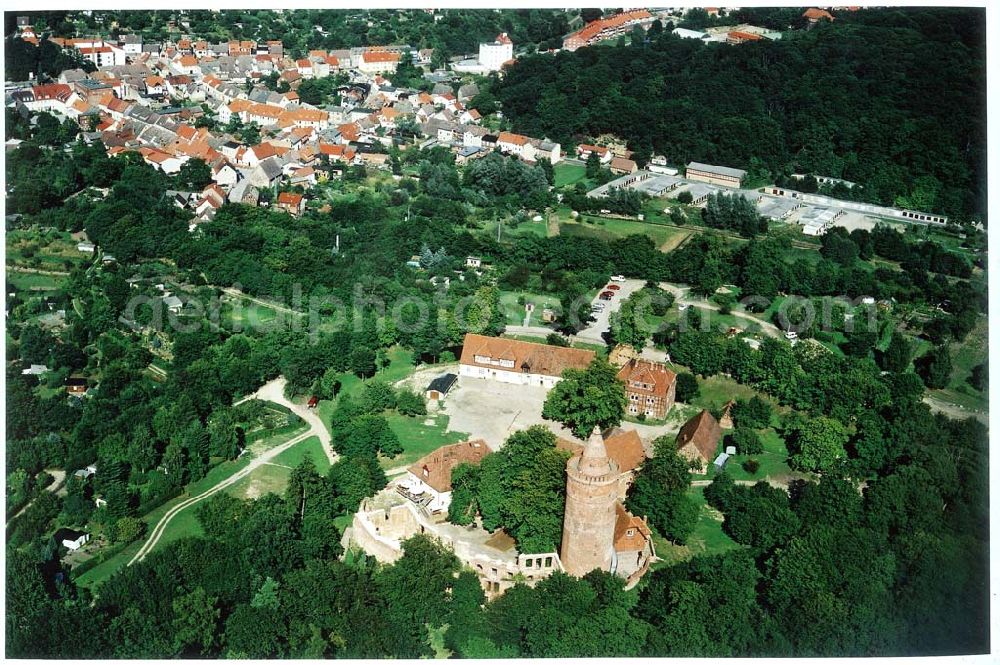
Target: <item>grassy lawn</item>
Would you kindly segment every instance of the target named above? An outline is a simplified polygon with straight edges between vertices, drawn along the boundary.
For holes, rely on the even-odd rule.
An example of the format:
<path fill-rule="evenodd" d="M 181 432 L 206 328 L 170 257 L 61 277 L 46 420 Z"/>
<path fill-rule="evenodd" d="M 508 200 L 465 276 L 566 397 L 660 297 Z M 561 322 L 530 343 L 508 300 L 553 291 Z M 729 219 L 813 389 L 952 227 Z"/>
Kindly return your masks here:
<path fill-rule="evenodd" d="M 505 224 L 501 232 L 501 237 L 514 237 L 535 236 L 541 238 L 547 237 L 548 233 L 548 225 L 544 218 L 538 222 L 530 220 L 525 221 L 515 226 Z M 491 238 L 496 239 L 496 224 L 492 224 Z"/>
<path fill-rule="evenodd" d="M 167 527 L 158 541 L 155 549 L 161 548 L 174 541 L 188 537 L 197 537 L 204 534 L 202 527 L 196 516 L 196 510 L 199 503 L 189 509 L 181 510 L 176 516 L 172 518 Z"/>
<path fill-rule="evenodd" d="M 279 312 L 269 307 L 244 300 L 226 304 L 223 314 L 223 319 L 228 327 L 252 328 L 258 325 L 277 325 L 276 321 L 279 317 Z M 280 318 L 284 321 L 287 315 L 282 314 Z"/>
<path fill-rule="evenodd" d="M 318 473 L 325 474 L 330 468 L 329 460 L 318 437 L 312 436 L 297 444 L 275 457 L 272 462 L 276 464 L 291 468 L 295 468 L 308 454 L 315 465 Z"/>
<path fill-rule="evenodd" d="M 721 552 L 740 546 L 722 531 L 722 516 L 705 501 L 703 487 L 692 487 L 689 491 L 689 495 L 700 507 L 698 522 L 688 540 L 687 546 L 692 555 Z"/>
<path fill-rule="evenodd" d="M 977 390 L 967 383 L 973 368 L 988 358 L 988 319 L 983 315 L 963 342 L 951 344 L 949 348 L 952 361 L 952 371 L 950 383 L 945 389 L 931 391 L 931 394 L 940 399 L 972 410 L 985 411 L 988 405 L 988 394 Z M 931 350 L 929 342 L 920 352 Z"/>
<path fill-rule="evenodd" d="M 388 412 L 386 418 L 390 427 L 399 439 L 404 451 L 403 453 L 391 459 L 381 457 L 380 462 L 384 470 L 411 464 L 441 446 L 466 440 L 469 438 L 467 434 L 459 432 L 447 432 L 448 417 L 441 413 L 434 415 L 412 417 Z M 433 424 L 425 424 L 432 420 Z"/>
<path fill-rule="evenodd" d="M 553 166 L 554 178 L 554 187 L 559 188 L 569 185 L 573 185 L 577 182 L 586 178 L 586 166 L 562 161 Z"/>
<path fill-rule="evenodd" d="M 654 564 L 653 568 L 668 566 L 701 554 L 710 554 L 723 552 L 740 546 L 722 531 L 723 516 L 705 502 L 703 487 L 691 487 L 688 491 L 688 495 L 699 507 L 698 520 L 685 545 L 674 545 L 654 532 L 653 540 L 657 555 L 662 561 Z"/>
<path fill-rule="evenodd" d="M 545 325 L 542 321 L 542 310 L 547 307 L 556 310 L 560 307 L 560 300 L 553 295 L 540 294 L 523 291 L 502 291 L 500 295 L 501 304 L 504 309 L 507 325 L 522 325 L 525 317 L 525 306 L 517 303 L 520 297 L 526 302 L 534 303 L 535 308 L 531 316 L 531 325 Z"/>
<path fill-rule="evenodd" d="M 63 284 L 66 278 L 58 276 L 8 271 L 6 276 L 8 284 L 11 284 L 20 290 L 28 291 L 55 290 L 59 289 Z"/>
<path fill-rule="evenodd" d="M 257 499 L 269 493 L 273 493 L 280 496 L 284 493 L 292 470 L 285 466 L 279 466 L 274 463 L 267 463 L 257 468 L 246 477 L 224 490 L 229 495 L 239 499 Z M 174 521 L 178 521 L 182 517 L 189 514 L 194 515 L 194 510 L 184 510 L 172 521 L 168 531 L 174 526 Z"/>
<path fill-rule="evenodd" d="M 657 247 L 670 246 L 676 247 L 689 235 L 690 231 L 643 221 L 612 218 L 600 218 L 588 216 L 583 216 L 584 222 L 570 221 L 562 221 L 560 225 L 560 235 L 595 238 L 607 241 L 613 240 L 631 235 L 645 235 L 651 238 Z"/>
<path fill-rule="evenodd" d="M 768 401 L 774 403 L 763 394 L 748 386 L 740 384 L 732 378 L 720 375 L 714 375 L 705 379 L 698 377 L 699 390 L 699 396 L 691 401 L 691 404 L 700 408 L 710 410 L 720 409 L 729 401 L 737 398 L 747 400 L 754 396 L 760 397 Z"/>
<path fill-rule="evenodd" d="M 434 652 L 434 659 L 446 659 L 451 657 L 452 652 L 445 647 L 444 636 L 448 628 L 446 624 L 436 628 L 429 625 L 427 626 L 428 634 L 428 644 Z"/>
<path fill-rule="evenodd" d="M 763 480 L 767 477 L 775 477 L 784 476 L 792 472 L 786 462 L 788 455 L 788 451 L 782 438 L 773 429 L 769 428 L 760 433 L 763 446 L 763 453 L 756 455 L 738 455 L 732 456 L 726 465 L 726 471 L 734 480 Z M 755 474 L 748 473 L 742 466 L 743 462 L 751 458 L 757 460 L 760 464 L 759 468 Z M 715 472 L 709 471 L 710 475 Z"/>
<path fill-rule="evenodd" d="M 414 369 L 412 352 L 396 345 L 388 350 L 389 365 L 378 372 L 375 378 L 390 384 L 394 383 L 407 377 Z M 348 372 L 342 374 L 338 377 L 341 383 L 341 395 L 346 394 L 357 395 L 363 387 L 364 382 L 352 373 Z M 335 408 L 335 400 L 320 400 L 317 409 L 320 417 L 324 424 L 328 423 Z"/>

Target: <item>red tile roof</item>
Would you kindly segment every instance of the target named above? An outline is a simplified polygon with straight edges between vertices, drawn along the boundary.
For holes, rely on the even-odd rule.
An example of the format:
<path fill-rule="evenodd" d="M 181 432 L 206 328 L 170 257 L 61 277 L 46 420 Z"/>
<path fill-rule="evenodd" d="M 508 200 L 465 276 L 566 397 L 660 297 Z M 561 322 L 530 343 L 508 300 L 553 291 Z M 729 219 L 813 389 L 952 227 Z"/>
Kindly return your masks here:
<path fill-rule="evenodd" d="M 476 439 L 441 447 L 419 460 L 409 467 L 408 471 L 423 482 L 438 492 L 448 492 L 452 490 L 451 477 L 453 469 L 461 463 L 478 464 L 491 451 L 484 440 Z"/>
<path fill-rule="evenodd" d="M 498 137 L 498 143 L 506 143 L 523 146 L 529 142 L 529 138 L 525 136 L 508 132 L 501 132 Z"/>
<path fill-rule="evenodd" d="M 595 38 L 603 31 L 616 29 L 634 20 L 643 20 L 652 18 L 652 15 L 646 9 L 640 9 L 620 13 L 609 17 L 595 20 L 588 24 L 583 28 L 567 37 L 567 39 L 575 37 L 585 42 Z"/>
<path fill-rule="evenodd" d="M 676 381 L 676 373 L 669 369 L 663 364 L 644 360 L 632 359 L 619 370 L 617 378 L 625 384 L 628 391 L 660 397 L 665 397 L 671 387 Z"/>
<path fill-rule="evenodd" d="M 614 536 L 614 548 L 616 552 L 633 552 L 642 551 L 651 537 L 651 532 L 646 521 L 629 513 L 619 502 L 616 506 L 616 520 Z M 632 536 L 628 535 L 631 528 Z"/>
<path fill-rule="evenodd" d="M 298 208 L 303 200 L 303 196 L 304 195 L 290 192 L 281 192 L 278 196 L 277 201 L 278 205 L 283 206 Z"/>
<path fill-rule="evenodd" d="M 399 53 L 381 50 L 370 49 L 362 53 L 362 59 L 367 63 L 390 62 L 398 62 L 400 59 Z"/>
<path fill-rule="evenodd" d="M 558 377 L 567 369 L 585 369 L 595 357 L 594 351 L 553 346 L 504 338 L 492 337 L 467 333 L 464 340 L 460 364 L 484 367 L 497 368 L 499 366 L 477 361 L 475 357 L 484 357 L 496 360 L 513 361 L 513 367 L 499 368 L 509 371 L 544 375 Z"/>
<path fill-rule="evenodd" d="M 833 21 L 834 17 L 827 11 L 819 8 L 809 8 L 803 13 L 803 17 L 815 21 L 822 19 Z"/>

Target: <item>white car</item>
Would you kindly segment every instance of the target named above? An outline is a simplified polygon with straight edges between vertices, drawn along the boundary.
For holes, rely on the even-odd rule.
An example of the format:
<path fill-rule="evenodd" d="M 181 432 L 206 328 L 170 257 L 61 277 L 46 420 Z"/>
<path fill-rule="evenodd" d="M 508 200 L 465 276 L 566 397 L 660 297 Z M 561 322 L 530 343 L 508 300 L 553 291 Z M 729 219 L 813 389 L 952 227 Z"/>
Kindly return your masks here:
<path fill-rule="evenodd" d="M 785 333 L 785 338 L 789 340 L 796 340 L 798 337 L 797 333 L 793 331 L 789 331 Z"/>
<path fill-rule="evenodd" d="M 606 306 L 602 303 L 596 303 L 592 305 L 591 311 L 594 312 L 600 312 L 604 311 L 605 307 Z"/>
<path fill-rule="evenodd" d="M 610 280 L 614 282 L 624 282 L 626 278 L 622 275 L 614 275 L 610 277 Z"/>
<path fill-rule="evenodd" d="M 678 305 L 678 311 L 682 312 L 687 310 L 689 306 L 690 305 L 682 303 Z"/>

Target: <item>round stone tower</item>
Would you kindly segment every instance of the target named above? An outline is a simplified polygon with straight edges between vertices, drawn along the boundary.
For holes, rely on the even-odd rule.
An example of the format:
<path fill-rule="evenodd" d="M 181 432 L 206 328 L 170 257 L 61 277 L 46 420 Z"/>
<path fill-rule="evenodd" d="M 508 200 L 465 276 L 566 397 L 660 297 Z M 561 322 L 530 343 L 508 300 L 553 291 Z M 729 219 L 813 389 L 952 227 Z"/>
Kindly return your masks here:
<path fill-rule="evenodd" d="M 602 436 L 596 426 L 581 455 L 572 457 L 567 463 L 567 486 L 564 522 L 560 558 L 566 572 L 575 576 L 582 576 L 597 568 L 607 571 L 611 569 L 613 554 L 618 482 L 620 474 L 617 464 L 609 458 Z"/>

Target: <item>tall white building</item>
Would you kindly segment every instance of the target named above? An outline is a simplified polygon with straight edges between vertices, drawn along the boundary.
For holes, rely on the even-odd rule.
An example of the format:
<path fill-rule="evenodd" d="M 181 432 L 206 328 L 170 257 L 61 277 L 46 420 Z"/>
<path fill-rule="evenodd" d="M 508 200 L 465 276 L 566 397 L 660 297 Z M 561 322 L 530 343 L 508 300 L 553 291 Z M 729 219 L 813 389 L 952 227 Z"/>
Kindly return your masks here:
<path fill-rule="evenodd" d="M 513 59 L 513 43 L 506 33 L 500 33 L 494 42 L 480 44 L 479 55 L 479 63 L 488 71 L 499 71 L 504 63 Z"/>

